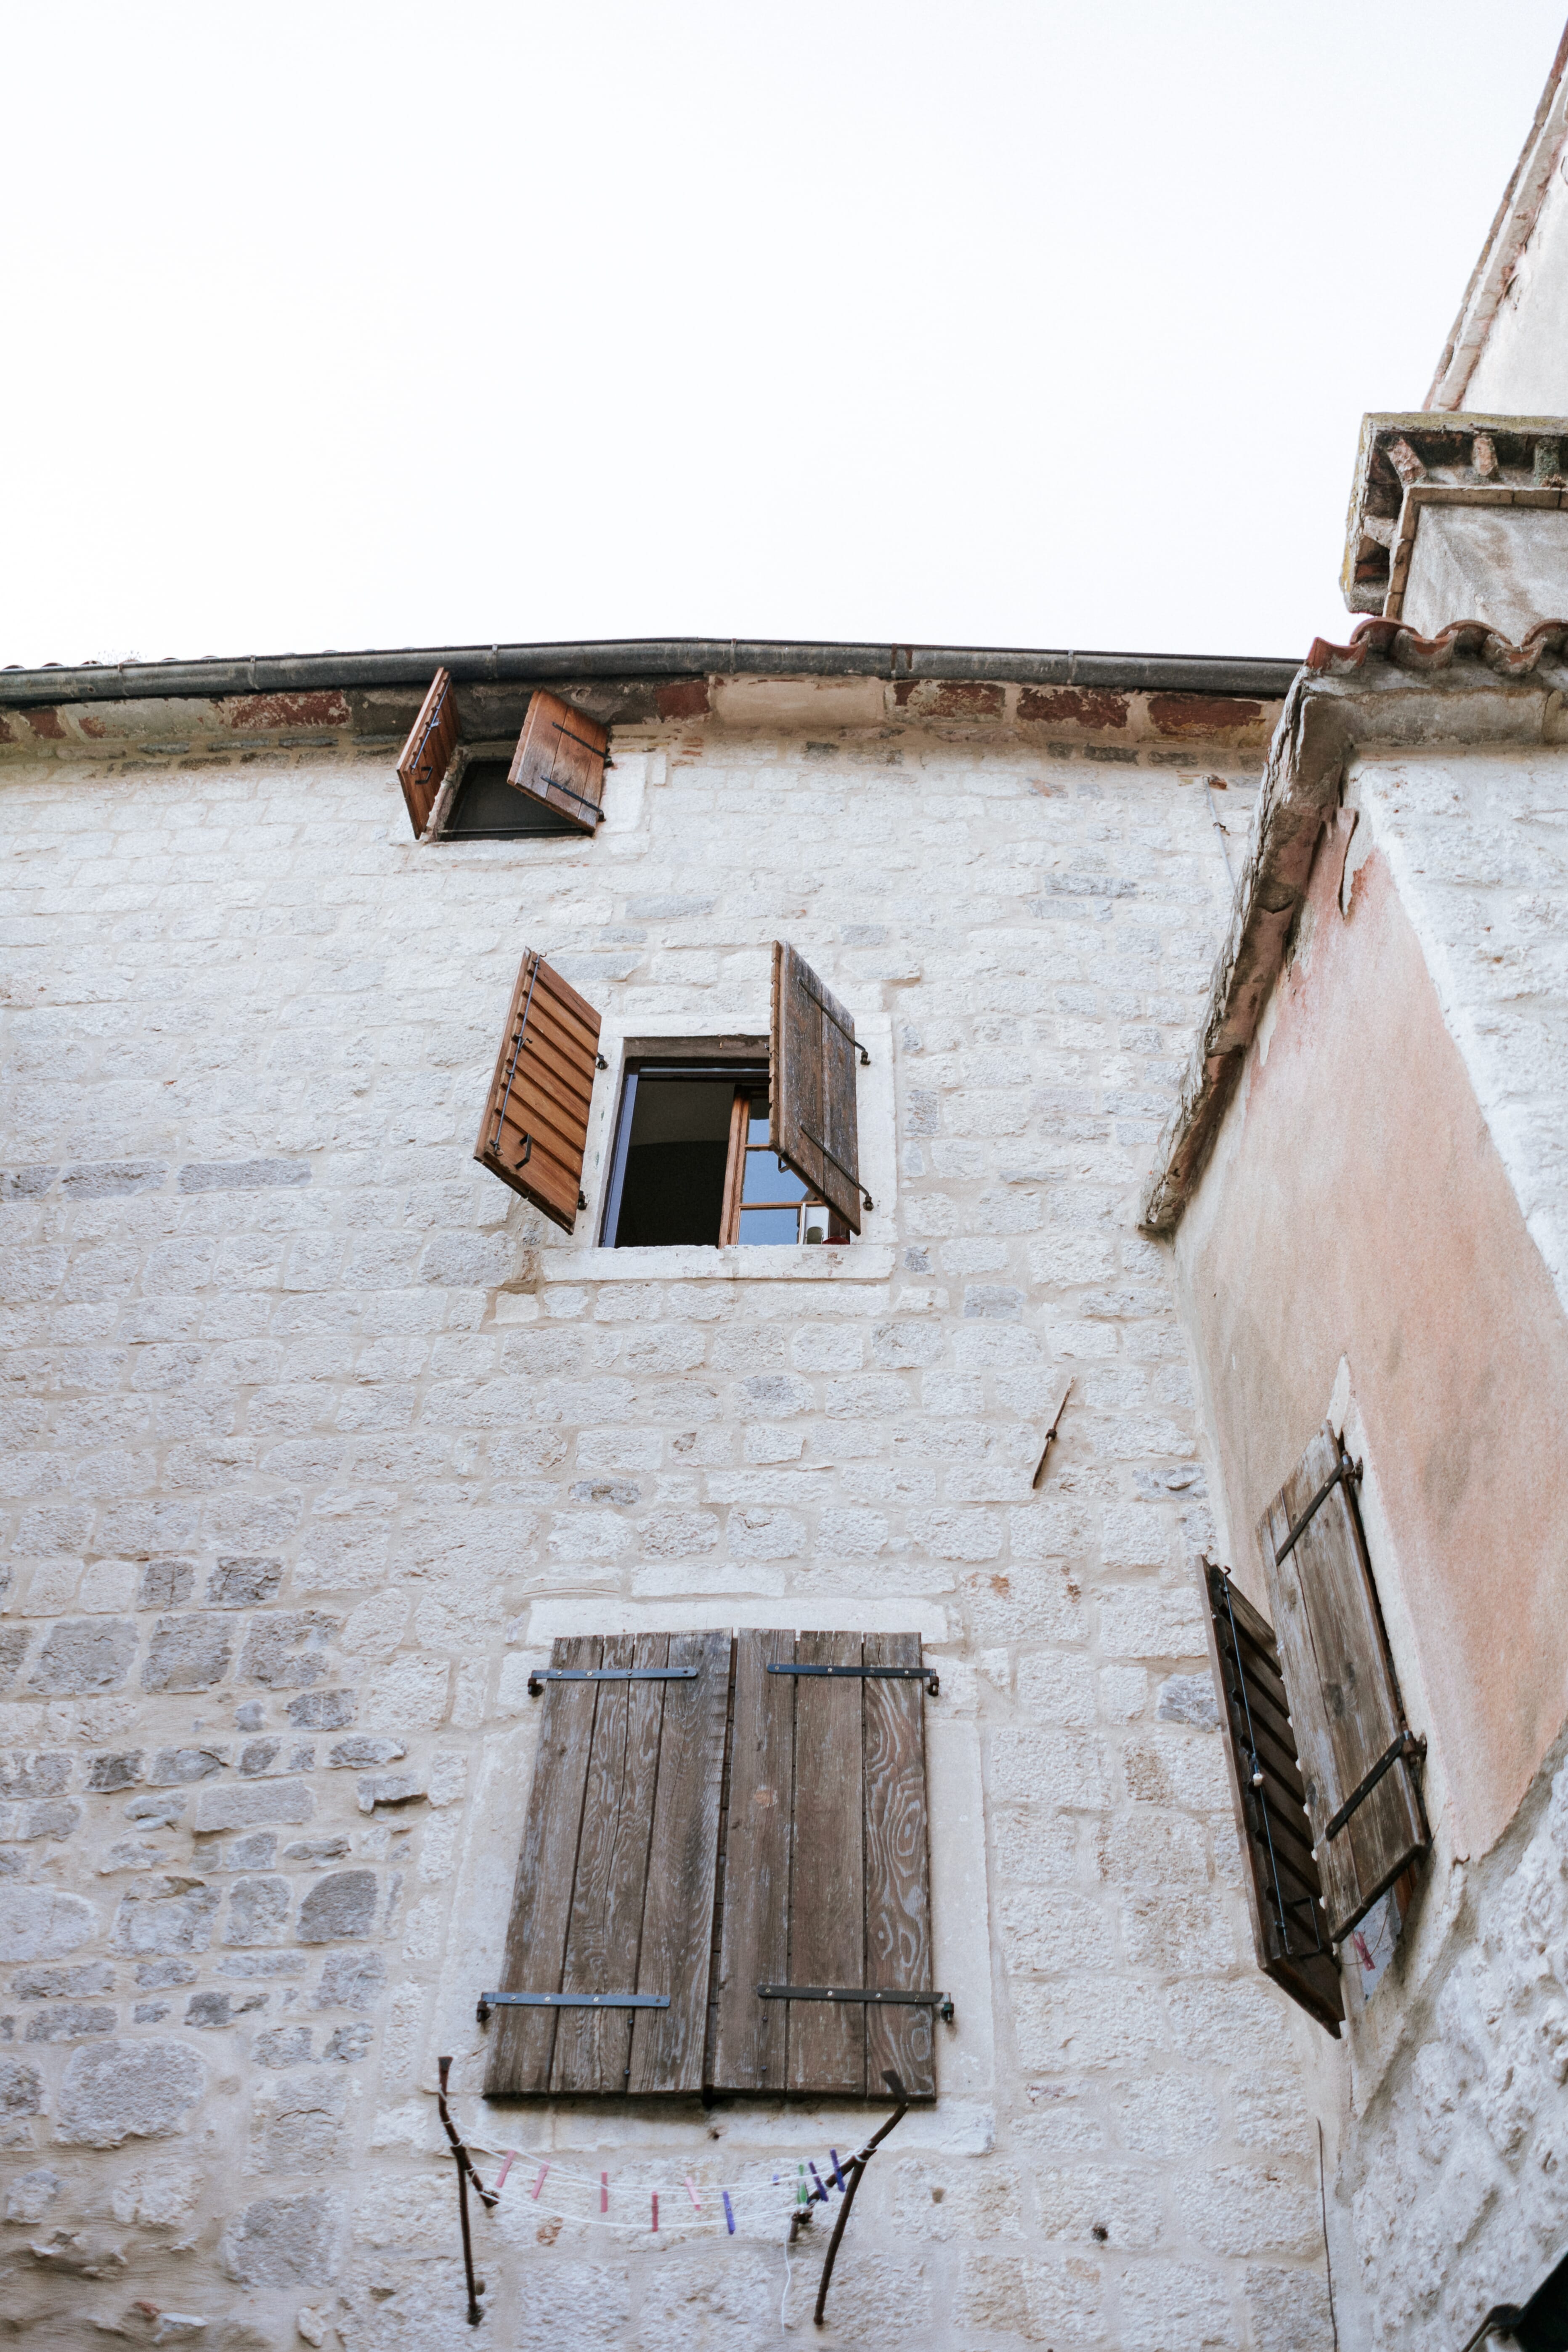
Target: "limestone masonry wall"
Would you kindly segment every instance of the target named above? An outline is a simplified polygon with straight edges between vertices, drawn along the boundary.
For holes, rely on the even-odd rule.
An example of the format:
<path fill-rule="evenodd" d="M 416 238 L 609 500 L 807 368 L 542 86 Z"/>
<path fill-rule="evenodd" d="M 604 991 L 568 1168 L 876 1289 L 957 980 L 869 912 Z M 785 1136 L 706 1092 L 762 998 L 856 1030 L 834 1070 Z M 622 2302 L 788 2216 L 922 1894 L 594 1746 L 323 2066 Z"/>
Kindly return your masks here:
<path fill-rule="evenodd" d="M 483 2108 L 474 1994 L 495 1976 L 534 1733 L 525 1673 L 559 1631 L 671 1623 L 920 1626 L 942 1674 L 929 1711 L 937 1974 L 959 2004 L 938 2056 L 942 2095 L 868 2175 L 833 2290 L 830 2343 L 1317 2352 L 1328 2332 L 1317 2151 L 1298 2054 L 1311 2031 L 1254 1971 L 1188 1559 L 1210 1535 L 1194 1384 L 1162 1254 L 1135 1232 L 1138 1181 L 1195 1021 L 1230 890 L 1215 812 L 1244 823 L 1248 778 L 1208 799 L 1202 756 L 1086 741 L 1050 750 L 911 723 L 809 741 L 694 728 L 617 736 L 610 820 L 596 842 L 415 846 L 384 749 L 98 760 L 73 747 L 4 768 L 5 1517 L 0 1843 L 5 2324 L 30 2345 L 194 2340 L 207 2346 L 763 2347 L 808 2333 L 821 2225 L 787 2273 L 779 2242 L 559 2226 L 514 2187 L 477 2227 L 489 2317 L 464 2326 L 453 2181 L 429 2099 L 437 2049 L 456 2052 L 459 2113 L 477 2136 L 636 2179 L 854 2145 L 865 2110 Z M 550 1231 L 468 1157 L 509 990 L 524 943 L 541 946 L 604 1012 L 611 1061 L 636 1035 L 736 1032 L 765 1018 L 769 942 L 779 935 L 810 958 L 871 1040 L 861 1150 L 888 1175 L 863 1243 L 764 1272 L 658 1252 L 636 1266 Z M 1044 1485 L 1030 1491 L 1044 1416 L 1068 1372 L 1076 1385 Z M 615 1072 L 601 1079 L 587 1188 L 594 1202 Z"/>

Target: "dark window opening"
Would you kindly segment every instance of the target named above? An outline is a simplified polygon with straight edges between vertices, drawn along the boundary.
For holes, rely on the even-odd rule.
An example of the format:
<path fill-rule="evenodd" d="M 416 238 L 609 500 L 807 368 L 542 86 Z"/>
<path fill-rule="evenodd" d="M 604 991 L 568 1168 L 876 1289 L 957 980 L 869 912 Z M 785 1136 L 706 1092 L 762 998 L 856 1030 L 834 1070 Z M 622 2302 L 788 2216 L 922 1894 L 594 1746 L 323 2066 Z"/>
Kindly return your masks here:
<path fill-rule="evenodd" d="M 552 806 L 507 782 L 510 761 L 506 755 L 471 759 L 461 774 L 441 830 L 443 837 L 463 839 L 507 839 L 525 837 L 580 837 L 582 832 Z"/>
<path fill-rule="evenodd" d="M 837 1243 L 847 1239 L 847 1227 L 769 1147 L 769 1073 L 766 1065 L 644 1063 L 628 1067 L 621 1103 L 603 1234 L 605 1246 L 620 1247 Z"/>

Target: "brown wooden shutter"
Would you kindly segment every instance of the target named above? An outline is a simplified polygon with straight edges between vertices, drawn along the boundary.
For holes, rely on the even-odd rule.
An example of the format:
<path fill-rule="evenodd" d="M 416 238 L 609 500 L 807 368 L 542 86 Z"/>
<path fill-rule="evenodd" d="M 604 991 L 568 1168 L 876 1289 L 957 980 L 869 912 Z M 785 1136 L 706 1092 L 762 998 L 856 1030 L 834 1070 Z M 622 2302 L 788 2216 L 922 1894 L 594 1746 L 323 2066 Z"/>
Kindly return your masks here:
<path fill-rule="evenodd" d="M 579 1208 L 588 1115 L 598 1054 L 600 1017 L 534 950 L 526 950 L 514 986 L 474 1157 L 569 1234 Z"/>
<path fill-rule="evenodd" d="M 858 1234 L 863 1196 L 858 1176 L 856 1080 L 858 1053 L 852 1019 L 803 959 L 787 943 L 774 942 L 771 1023 L 771 1148 Z"/>
<path fill-rule="evenodd" d="M 1353 1494 L 1354 1469 L 1331 1426 L 1325 1424 L 1265 1515 L 1258 1529 L 1326 1906 L 1328 1933 L 1340 1942 L 1431 1841 L 1413 1762 L 1420 1748 L 1406 1727 Z"/>
<path fill-rule="evenodd" d="M 728 1633 L 694 1633 L 556 1641 L 552 1670 L 696 1668 L 692 1679 L 545 1682 L 541 1737 L 513 1896 L 501 1992 L 651 1994 L 667 1997 L 668 2008 L 626 2009 L 498 2007 L 492 2011 L 486 2095 L 671 2094 L 702 2089 L 731 1644 Z"/>
<path fill-rule="evenodd" d="M 515 788 L 551 807 L 585 833 L 593 834 L 601 817 L 608 733 L 601 724 L 541 688 L 532 694 L 507 780 Z"/>
<path fill-rule="evenodd" d="M 894 2066 L 915 2098 L 934 2096 L 933 2011 L 925 2005 L 758 2000 L 758 1983 L 927 1991 L 933 1990 L 922 1682 L 768 1674 L 769 1664 L 921 1665 L 920 1635 L 769 1632 L 738 1635 L 719 1977 L 710 2079 L 714 2090 L 818 2097 L 882 2095 L 881 2069 Z"/>
<path fill-rule="evenodd" d="M 398 761 L 397 772 L 415 836 L 422 838 L 461 733 L 456 696 L 449 670 L 438 668 Z"/>
<path fill-rule="evenodd" d="M 1260 1969 L 1337 2037 L 1344 2011 L 1338 1969 L 1329 1941 L 1297 1753 L 1273 1631 L 1219 1568 L 1200 1561 L 1211 1660 L 1217 1689 L 1256 1952 Z"/>

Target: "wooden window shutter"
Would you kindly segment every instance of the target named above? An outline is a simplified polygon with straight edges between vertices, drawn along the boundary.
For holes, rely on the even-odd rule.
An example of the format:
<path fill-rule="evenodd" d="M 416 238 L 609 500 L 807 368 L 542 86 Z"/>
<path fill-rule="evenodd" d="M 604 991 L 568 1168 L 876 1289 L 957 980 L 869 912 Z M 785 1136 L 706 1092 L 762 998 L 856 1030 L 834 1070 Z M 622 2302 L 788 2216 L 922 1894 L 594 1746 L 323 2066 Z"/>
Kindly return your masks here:
<path fill-rule="evenodd" d="M 1322 1916 L 1320 1881 L 1283 1678 L 1272 1629 L 1221 1570 L 1206 1560 L 1200 1563 L 1211 1661 L 1217 1688 L 1255 1948 L 1260 1969 L 1336 2037 L 1343 2016 L 1341 1980 Z"/>
<path fill-rule="evenodd" d="M 608 742 L 606 728 L 542 689 L 533 692 L 508 775 L 509 784 L 547 805 L 590 835 L 600 821 Z"/>
<path fill-rule="evenodd" d="M 514 987 L 474 1157 L 569 1234 L 582 1202 L 581 1184 L 590 1104 L 598 1055 L 599 1015 L 536 951 L 525 950 Z"/>
<path fill-rule="evenodd" d="M 1414 1761 L 1423 1750 L 1405 1723 L 1353 1493 L 1355 1471 L 1331 1427 L 1325 1423 L 1265 1515 L 1258 1530 L 1325 1901 L 1328 1934 L 1338 1944 L 1431 1842 Z"/>
<path fill-rule="evenodd" d="M 773 943 L 771 1024 L 770 1146 L 858 1234 L 863 1197 L 858 1175 L 856 1076 L 858 1052 L 852 1019 L 796 951 L 786 943 Z"/>
<path fill-rule="evenodd" d="M 759 1983 L 929 1992 L 933 1989 L 922 1680 L 770 1675 L 770 1664 L 921 1667 L 920 1635 L 742 1632 L 737 1637 L 719 1969 L 710 2081 L 715 2091 L 810 2096 L 882 2096 L 882 2068 L 895 2068 L 913 2098 L 934 2097 L 933 2014 L 930 2005 L 759 2000 Z"/>
<path fill-rule="evenodd" d="M 444 667 L 437 670 L 398 761 L 397 772 L 415 836 L 422 838 L 461 733 L 452 675 Z"/>
<path fill-rule="evenodd" d="M 671 2094 L 702 2089 L 731 1650 L 728 1633 L 699 1632 L 556 1641 L 552 1672 L 696 1670 L 688 1678 L 545 1681 L 539 1747 L 517 1876 L 501 1990 L 549 1994 L 652 1993 L 668 2006 L 631 2008 L 498 2006 L 492 2013 L 486 2095 Z"/>

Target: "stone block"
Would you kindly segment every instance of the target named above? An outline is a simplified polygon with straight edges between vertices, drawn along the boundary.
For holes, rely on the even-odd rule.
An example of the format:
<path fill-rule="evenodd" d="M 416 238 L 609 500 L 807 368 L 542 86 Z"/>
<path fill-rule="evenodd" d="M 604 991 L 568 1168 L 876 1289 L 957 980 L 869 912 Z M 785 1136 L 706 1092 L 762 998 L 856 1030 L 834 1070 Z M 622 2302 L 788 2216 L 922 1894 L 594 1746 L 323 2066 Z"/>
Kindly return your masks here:
<path fill-rule="evenodd" d="M 341 1630 L 341 1620 L 320 1612 L 309 1611 L 258 1616 L 251 1621 L 236 1678 L 241 1683 L 255 1682 L 270 1688 L 302 1688 L 318 1683 L 326 1666 L 325 1647 Z"/>
<path fill-rule="evenodd" d="M 301 2173 L 321 2169 L 335 2157 L 338 2134 L 344 2118 L 348 2084 L 342 2076 L 317 2074 L 289 2077 L 279 2084 L 269 2107 L 265 2110 L 259 2169 L 266 2173 Z"/>
<path fill-rule="evenodd" d="M 29 1680 L 31 1688 L 46 1694 L 94 1693 L 119 1690 L 123 1685 L 135 1654 L 136 1630 L 132 1621 L 89 1619 L 58 1622 L 51 1629 L 35 1662 Z"/>
<path fill-rule="evenodd" d="M 318 2009 L 345 2008 L 361 2012 L 379 2006 L 387 1980 L 386 1964 L 379 1953 L 342 1952 L 329 1955 L 323 1963 L 321 1976 L 311 2005 Z"/>
<path fill-rule="evenodd" d="M 233 1628 L 223 1616 L 195 1612 L 160 1618 L 155 1624 L 142 1669 L 142 1687 L 149 1692 L 193 1692 L 209 1689 L 226 1676 L 232 1661 Z"/>
<path fill-rule="evenodd" d="M 304 1691 L 289 1702 L 286 1710 L 289 1721 L 298 1728 L 325 1731 L 342 1728 L 353 1720 L 357 1704 L 356 1694 L 350 1689 Z M 350 1646 L 345 1637 L 344 1647 Z"/>
<path fill-rule="evenodd" d="M 239 1880 L 231 1892 L 223 1937 L 226 1946 L 241 1947 L 273 1945 L 284 1939 L 290 1905 L 290 1889 L 286 1878 L 257 1876 Z"/>
<path fill-rule="evenodd" d="M 0 1756 L 0 1801 L 26 1798 L 48 1798 L 59 1795 L 70 1785 L 72 1758 L 65 1751 L 44 1751 Z"/>
<path fill-rule="evenodd" d="M 291 1780 L 202 1788 L 198 1793 L 194 1828 L 198 1836 L 224 1831 L 245 1830 L 271 1823 L 301 1823 L 311 1819 L 314 1810 L 313 1793 L 302 1780 Z"/>
<path fill-rule="evenodd" d="M 297 2197 L 256 2200 L 229 2223 L 218 2252 L 225 2274 L 240 2284 L 266 2288 L 328 2285 L 336 2275 L 336 2245 L 342 2221 L 336 2201 L 321 2191 Z"/>
<path fill-rule="evenodd" d="M 32 2144 L 31 2118 L 42 2113 L 43 2084 L 37 2069 L 18 2060 L 0 2054 L 0 2147 L 27 2147 Z"/>
<path fill-rule="evenodd" d="M 159 1750 L 153 1760 L 148 1776 L 153 1786 L 188 1785 L 210 1778 L 224 1769 L 227 1761 L 226 1748 L 193 1747 Z"/>
<path fill-rule="evenodd" d="M 362 1813 L 372 1814 L 380 1806 L 396 1808 L 425 1800 L 426 1793 L 423 1775 L 411 1771 L 399 1773 L 380 1773 L 361 1780 L 356 1790 L 357 1806 Z"/>
<path fill-rule="evenodd" d="M 140 1609 L 171 1610 L 181 1607 L 190 1598 L 194 1579 L 194 1565 L 188 1560 L 172 1557 L 144 1561 L 141 1567 L 136 1605 Z"/>
<path fill-rule="evenodd" d="M 111 2033 L 118 2030 L 119 2012 L 110 2006 L 76 2001 L 67 2001 L 48 2006 L 29 2018 L 24 2038 L 30 2044 L 79 2040 L 87 2036 Z"/>
<path fill-rule="evenodd" d="M 406 1755 L 406 1748 L 401 1741 L 384 1736 L 356 1735 L 334 1744 L 328 1751 L 328 1766 L 341 1769 L 371 1769 L 399 1760 Z"/>
<path fill-rule="evenodd" d="M 208 1577 L 205 1598 L 210 1609 L 247 1609 L 263 1606 L 275 1599 L 281 1584 L 282 1563 L 275 1558 L 258 1557 L 221 1557 Z"/>
<path fill-rule="evenodd" d="M 219 1901 L 219 1894 L 200 1882 L 169 1877 L 148 1877 L 137 1882 L 121 1896 L 110 1939 L 110 1949 L 119 1955 L 135 1956 L 206 1950 Z"/>
<path fill-rule="evenodd" d="M 149 2040 L 83 2046 L 72 2053 L 62 2078 L 58 2101 L 55 2137 L 58 2143 L 104 2148 L 118 2147 L 127 2139 L 173 2137 L 184 2129 L 189 2113 L 205 2093 L 207 2074 L 197 2055 L 182 2042 Z"/>
<path fill-rule="evenodd" d="M 365 1937 L 374 1931 L 377 1897 L 376 1874 L 369 1870 L 353 1870 L 328 1874 L 310 1888 L 300 1906 L 298 1940 L 304 1944 L 331 1941 L 341 1937 Z"/>
<path fill-rule="evenodd" d="M 71 1953 L 97 1934 L 100 1920 L 95 1906 L 80 1896 L 45 1886 L 0 1884 L 0 1965 L 55 1959 Z"/>

